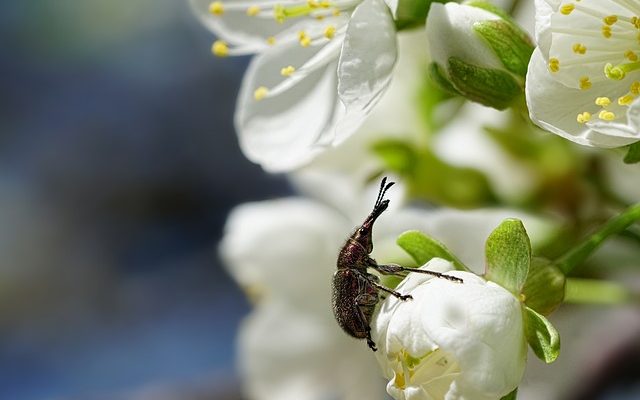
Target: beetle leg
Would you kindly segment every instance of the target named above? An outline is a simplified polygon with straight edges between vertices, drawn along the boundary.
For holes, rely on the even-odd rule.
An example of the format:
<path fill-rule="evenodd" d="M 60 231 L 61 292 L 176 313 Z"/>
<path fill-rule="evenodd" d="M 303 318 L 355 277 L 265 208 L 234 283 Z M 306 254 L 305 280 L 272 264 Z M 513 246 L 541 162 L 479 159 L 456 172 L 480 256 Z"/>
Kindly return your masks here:
<path fill-rule="evenodd" d="M 407 300 L 412 299 L 412 295 L 403 295 L 400 293 L 392 290 L 384 286 L 377 283 L 373 283 L 375 287 L 376 287 L 380 290 L 390 294 L 399 299 L 403 301 Z"/>
<path fill-rule="evenodd" d="M 449 275 L 433 271 L 426 270 L 413 268 L 408 268 L 395 264 L 387 264 L 381 265 L 376 264 L 369 266 L 382 274 L 387 275 L 406 276 L 406 274 L 413 272 L 417 273 L 421 273 L 431 275 L 440 278 L 449 280 L 454 282 L 463 283 L 462 279 Z"/>
<path fill-rule="evenodd" d="M 379 301 L 378 297 L 368 293 L 363 293 L 355 297 L 355 302 L 357 306 L 358 312 L 358 317 L 362 323 L 366 328 L 367 338 L 366 336 L 367 343 L 370 349 L 375 352 L 377 349 L 375 342 L 372 340 L 370 327 L 368 326 L 364 312 L 361 307 L 366 306 L 373 306 Z"/>

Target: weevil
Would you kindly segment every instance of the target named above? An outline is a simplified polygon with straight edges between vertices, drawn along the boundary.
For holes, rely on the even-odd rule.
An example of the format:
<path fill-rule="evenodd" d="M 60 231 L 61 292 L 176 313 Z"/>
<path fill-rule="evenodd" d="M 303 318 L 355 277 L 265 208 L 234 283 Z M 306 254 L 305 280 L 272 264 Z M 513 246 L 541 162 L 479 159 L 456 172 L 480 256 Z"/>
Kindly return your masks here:
<path fill-rule="evenodd" d="M 376 344 L 372 339 L 370 325 L 375 308 L 381 297 L 381 292 L 392 295 L 403 301 L 412 299 L 411 295 L 405 295 L 381 285 L 377 276 L 368 272 L 369 267 L 382 275 L 392 275 L 404 277 L 411 272 L 427 274 L 460 283 L 463 281 L 459 278 L 433 271 L 403 267 L 396 264 L 378 264 L 370 255 L 373 250 L 372 232 L 375 221 L 389 207 L 389 200 L 384 198 L 387 191 L 395 182 L 387 182 L 386 176 L 381 183 L 377 198 L 372 211 L 364 221 L 347 240 L 339 253 L 337 261 L 337 271 L 333 274 L 332 289 L 332 305 L 335 318 L 342 329 L 348 334 L 355 338 L 366 339 L 369 347 L 372 351 L 377 351 Z"/>

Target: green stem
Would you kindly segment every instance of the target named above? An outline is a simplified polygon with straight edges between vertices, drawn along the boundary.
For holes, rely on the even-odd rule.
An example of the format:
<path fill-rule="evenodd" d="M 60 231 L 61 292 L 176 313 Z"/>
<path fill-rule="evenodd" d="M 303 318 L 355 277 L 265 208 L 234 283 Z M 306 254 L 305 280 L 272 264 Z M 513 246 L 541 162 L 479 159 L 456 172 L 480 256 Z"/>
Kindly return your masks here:
<path fill-rule="evenodd" d="M 566 282 L 565 297 L 563 301 L 567 303 L 588 304 L 613 305 L 618 305 L 627 303 L 631 301 L 633 297 L 631 293 L 623 286 L 613 282 L 599 280 L 568 278 Z"/>
<path fill-rule="evenodd" d="M 581 264 L 607 239 L 611 236 L 621 232 L 640 219 L 640 202 L 628 208 L 623 212 L 607 221 L 600 229 L 591 235 L 588 239 L 569 251 L 558 260 L 556 264 L 565 275 L 569 273 L 577 266 Z"/>

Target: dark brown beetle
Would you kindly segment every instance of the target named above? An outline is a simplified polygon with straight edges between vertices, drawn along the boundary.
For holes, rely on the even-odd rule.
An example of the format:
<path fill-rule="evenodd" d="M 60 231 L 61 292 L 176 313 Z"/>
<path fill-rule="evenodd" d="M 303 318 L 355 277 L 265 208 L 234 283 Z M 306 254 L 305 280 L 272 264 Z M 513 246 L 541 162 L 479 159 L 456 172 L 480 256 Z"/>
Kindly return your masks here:
<path fill-rule="evenodd" d="M 403 295 L 380 284 L 378 276 L 368 273 L 367 269 L 372 268 L 381 274 L 399 276 L 403 277 L 412 272 L 422 273 L 462 283 L 461 279 L 437 272 L 407 268 L 394 264 L 380 265 L 368 255 L 373 251 L 372 232 L 374 221 L 388 208 L 389 200 L 384 198 L 385 193 L 395 182 L 387 183 L 386 176 L 382 181 L 376 202 L 372 212 L 346 242 L 339 254 L 337 261 L 337 270 L 333 276 L 332 286 L 333 290 L 332 299 L 333 310 L 337 322 L 346 333 L 356 338 L 366 339 L 368 345 L 373 351 L 377 350 L 375 343 L 370 336 L 370 323 L 377 304 L 380 298 L 380 291 L 388 293 L 403 301 L 413 298 L 409 295 Z"/>

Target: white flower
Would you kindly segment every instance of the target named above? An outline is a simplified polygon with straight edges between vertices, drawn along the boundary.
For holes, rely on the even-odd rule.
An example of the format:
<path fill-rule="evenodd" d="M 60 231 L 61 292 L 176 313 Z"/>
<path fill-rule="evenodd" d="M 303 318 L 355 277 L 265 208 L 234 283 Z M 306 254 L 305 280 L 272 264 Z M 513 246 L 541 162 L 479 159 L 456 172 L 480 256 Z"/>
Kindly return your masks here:
<path fill-rule="evenodd" d="M 522 309 L 518 300 L 507 290 L 494 283 L 486 281 L 474 274 L 452 270 L 449 274 L 464 279 L 463 284 L 416 274 L 409 275 L 397 288 L 400 293 L 412 295 L 413 300 L 402 302 L 391 296 L 384 302 L 376 319 L 373 335 L 379 346 L 377 358 L 389 380 L 386 391 L 397 400 L 435 400 L 440 399 L 497 400 L 514 390 L 518 385 L 524 372 L 527 350 L 523 324 Z M 452 269 L 451 262 L 439 259 L 433 259 L 422 268 L 444 272 Z"/>
<path fill-rule="evenodd" d="M 252 61 L 246 73 L 237 102 L 235 121 L 242 150 L 249 159 L 260 164 L 268 171 L 276 172 L 290 170 L 303 165 L 326 148 L 337 145 L 351 135 L 358 127 L 389 85 L 397 54 L 394 22 L 390 10 L 382 0 L 296 0 L 276 1 L 268 0 L 216 2 L 210 3 L 206 0 L 192 0 L 204 21 L 220 39 L 214 43 L 213 50 L 219 56 L 259 53 Z"/>
<path fill-rule="evenodd" d="M 538 46 L 531 59 L 527 76 L 526 93 L 531 119 L 541 127 L 579 144 L 609 148 L 627 145 L 640 140 L 640 73 L 640 44 L 637 39 L 640 32 L 640 5 L 639 1 L 590 0 L 576 1 L 536 0 L 536 33 Z"/>
<path fill-rule="evenodd" d="M 372 353 L 365 344 L 347 336 L 336 323 L 331 308 L 331 278 L 335 270 L 338 251 L 355 226 L 362 222 L 368 210 L 361 211 L 361 215 L 349 217 L 339 211 L 311 200 L 292 198 L 241 205 L 232 212 L 228 220 L 220 250 L 229 272 L 255 301 L 256 307 L 242 325 L 239 337 L 239 362 L 246 394 L 252 399 L 383 399 L 384 384 Z M 522 216 L 532 237 L 541 237 L 546 231 L 537 219 L 506 210 L 482 210 L 470 212 L 446 210 L 391 209 L 377 221 L 374 231 L 374 257 L 381 262 L 404 262 L 408 257 L 395 244 L 397 236 L 406 230 L 417 229 L 439 239 L 473 269 L 480 271 L 486 235 L 506 217 Z"/>

